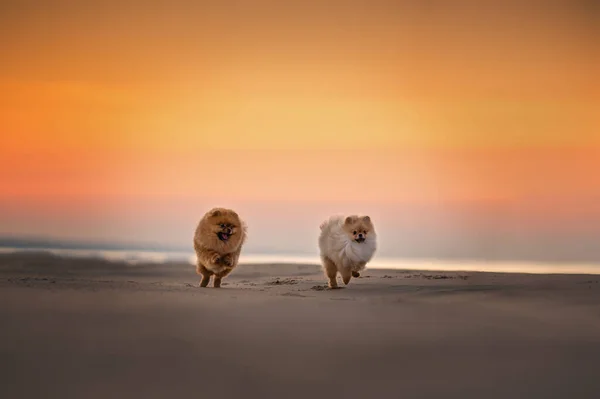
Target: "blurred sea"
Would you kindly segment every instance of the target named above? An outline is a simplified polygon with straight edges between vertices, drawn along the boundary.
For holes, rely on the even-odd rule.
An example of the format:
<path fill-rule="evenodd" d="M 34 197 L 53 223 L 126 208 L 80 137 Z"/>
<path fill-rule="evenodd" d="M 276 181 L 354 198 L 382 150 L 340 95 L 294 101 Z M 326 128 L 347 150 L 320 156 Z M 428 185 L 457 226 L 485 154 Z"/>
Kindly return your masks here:
<path fill-rule="evenodd" d="M 600 274 L 600 265 L 591 263 L 554 263 L 532 262 L 471 260 L 413 259 L 375 257 L 368 265 L 369 268 L 408 270 L 503 272 L 517 273 L 557 274 Z M 124 249 L 116 250 L 55 247 L 49 246 L 14 247 L 6 246 L 0 246 L 0 253 L 27 252 L 46 252 L 61 256 L 87 258 L 99 258 L 111 261 L 122 261 L 131 264 L 177 262 L 195 263 L 195 256 L 193 252 L 173 251 L 159 251 L 134 249 L 130 250 Z M 283 264 L 287 263 L 304 264 L 319 264 L 320 261 L 318 255 L 311 256 L 307 255 L 261 254 L 242 253 L 240 264 Z"/>

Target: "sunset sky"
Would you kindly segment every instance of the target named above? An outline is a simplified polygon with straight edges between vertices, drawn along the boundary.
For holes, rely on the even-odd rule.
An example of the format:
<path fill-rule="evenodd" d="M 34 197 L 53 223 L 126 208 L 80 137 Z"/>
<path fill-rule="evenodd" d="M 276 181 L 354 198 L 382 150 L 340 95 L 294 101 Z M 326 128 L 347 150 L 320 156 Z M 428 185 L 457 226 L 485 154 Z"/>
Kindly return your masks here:
<path fill-rule="evenodd" d="M 234 207 L 249 222 L 249 251 L 315 252 L 319 221 L 333 213 L 369 213 L 379 229 L 381 256 L 458 256 L 528 258 L 577 258 L 598 247 L 600 223 L 600 3 L 596 1 L 226 1 L 203 2 L 103 1 L 3 1 L 0 6 L 0 236 L 140 242 L 191 247 L 192 232 L 200 216 L 212 206 Z"/>

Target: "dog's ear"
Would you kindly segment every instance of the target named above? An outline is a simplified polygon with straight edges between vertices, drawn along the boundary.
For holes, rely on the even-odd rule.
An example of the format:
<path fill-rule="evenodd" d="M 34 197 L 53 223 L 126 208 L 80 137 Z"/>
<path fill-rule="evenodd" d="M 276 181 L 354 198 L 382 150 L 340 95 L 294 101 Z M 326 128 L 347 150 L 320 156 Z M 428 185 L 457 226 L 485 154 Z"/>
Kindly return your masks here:
<path fill-rule="evenodd" d="M 347 216 L 345 220 L 345 224 L 351 224 L 355 222 L 355 217 L 353 216 Z"/>
<path fill-rule="evenodd" d="M 362 220 L 367 223 L 369 223 L 371 220 L 369 216 L 363 216 Z"/>
<path fill-rule="evenodd" d="M 211 212 L 211 216 L 216 217 L 221 216 L 221 211 L 218 209 L 216 209 Z"/>

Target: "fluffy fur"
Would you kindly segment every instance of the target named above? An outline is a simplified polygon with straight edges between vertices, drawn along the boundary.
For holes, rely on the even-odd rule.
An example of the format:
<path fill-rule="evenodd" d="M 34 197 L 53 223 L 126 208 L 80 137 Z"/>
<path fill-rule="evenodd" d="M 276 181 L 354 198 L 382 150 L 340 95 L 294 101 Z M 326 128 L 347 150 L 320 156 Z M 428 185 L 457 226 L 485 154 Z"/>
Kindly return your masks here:
<path fill-rule="evenodd" d="M 226 276 L 237 266 L 242 247 L 246 238 L 246 226 L 237 213 L 230 209 L 220 208 L 214 208 L 205 214 L 197 226 L 194 237 L 194 247 L 197 258 L 197 273 L 202 276 L 200 287 L 208 287 L 211 276 L 215 275 L 213 286 L 218 289 L 221 284 L 221 279 Z"/>
<path fill-rule="evenodd" d="M 373 224 L 369 216 L 362 216 L 352 215 L 347 217 L 339 216 L 333 216 L 321 224 L 319 242 L 320 253 L 325 273 L 328 278 L 330 288 L 337 288 L 336 276 L 339 271 L 343 281 L 347 286 L 352 277 L 359 277 L 360 273 L 373 256 L 376 250 L 376 235 Z"/>

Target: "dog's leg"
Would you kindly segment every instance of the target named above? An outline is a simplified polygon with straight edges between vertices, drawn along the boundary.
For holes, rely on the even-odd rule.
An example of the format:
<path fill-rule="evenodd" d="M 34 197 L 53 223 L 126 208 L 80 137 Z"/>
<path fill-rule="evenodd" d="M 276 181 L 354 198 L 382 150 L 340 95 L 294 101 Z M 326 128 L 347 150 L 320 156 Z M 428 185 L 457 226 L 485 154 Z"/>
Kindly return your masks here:
<path fill-rule="evenodd" d="M 220 288 L 222 278 L 228 275 L 232 270 L 232 268 L 226 268 L 221 272 L 215 275 L 215 278 L 213 284 L 214 288 Z"/>
<path fill-rule="evenodd" d="M 203 276 L 200 283 L 200 287 L 207 287 L 209 283 L 210 279 L 210 278 L 213 273 L 204 267 L 202 264 L 198 263 L 197 266 L 197 273 Z"/>
<path fill-rule="evenodd" d="M 350 269 L 345 268 L 341 268 L 340 273 L 342 277 L 342 279 L 345 285 L 347 285 L 350 281 L 352 277 L 352 270 Z"/>
<path fill-rule="evenodd" d="M 329 288 L 333 289 L 338 288 L 336 279 L 337 273 L 337 268 L 335 264 L 329 258 L 325 257 L 323 259 L 323 264 L 325 269 L 325 273 L 328 278 L 328 284 Z"/>
<path fill-rule="evenodd" d="M 223 278 L 216 275 L 215 276 L 213 284 L 213 287 L 216 288 L 220 288 L 221 286 L 221 279 Z"/>
<path fill-rule="evenodd" d="M 219 253 L 213 250 L 209 249 L 202 249 L 201 252 L 197 252 L 198 261 L 205 265 L 207 265 L 218 268 L 220 266 L 221 257 Z"/>
<path fill-rule="evenodd" d="M 365 267 L 366 263 L 363 262 L 358 264 L 354 267 L 353 268 L 352 273 L 352 277 L 356 278 L 360 277 L 360 275 L 359 271 L 362 271 Z"/>

